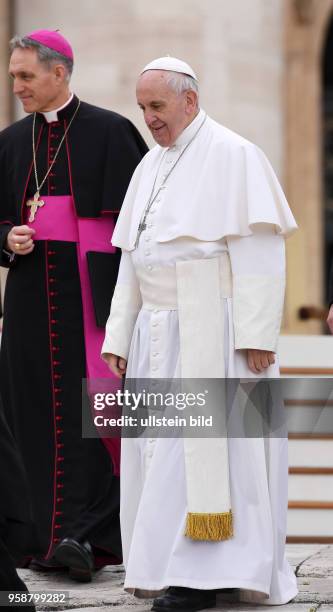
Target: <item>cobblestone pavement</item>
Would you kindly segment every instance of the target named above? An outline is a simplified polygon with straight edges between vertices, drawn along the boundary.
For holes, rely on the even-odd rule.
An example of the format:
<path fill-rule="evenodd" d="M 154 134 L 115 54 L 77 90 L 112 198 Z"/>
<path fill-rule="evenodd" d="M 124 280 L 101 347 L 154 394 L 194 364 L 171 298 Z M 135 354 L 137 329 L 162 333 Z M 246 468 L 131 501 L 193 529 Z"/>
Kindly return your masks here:
<path fill-rule="evenodd" d="M 57 605 L 53 603 L 42 604 L 36 608 L 41 612 L 52 610 L 74 610 L 78 612 L 118 612 L 145 612 L 150 610 L 152 600 L 144 600 L 135 598 L 123 591 L 123 569 L 119 566 L 110 566 L 97 573 L 93 582 L 89 584 L 80 584 L 74 583 L 63 573 L 57 572 L 53 573 L 39 572 L 28 570 L 20 570 L 20 574 L 27 584 L 30 591 L 49 592 L 57 590 L 70 592 L 67 603 Z M 299 594 L 292 603 L 274 608 L 279 612 L 289 611 L 294 612 L 333 612 L 333 545 L 287 545 L 287 556 L 295 570 L 298 580 Z M 249 612 L 257 609 L 261 612 L 273 611 L 273 607 L 263 605 L 257 606 L 241 603 L 236 591 L 232 600 L 223 595 L 219 596 L 216 612 Z"/>

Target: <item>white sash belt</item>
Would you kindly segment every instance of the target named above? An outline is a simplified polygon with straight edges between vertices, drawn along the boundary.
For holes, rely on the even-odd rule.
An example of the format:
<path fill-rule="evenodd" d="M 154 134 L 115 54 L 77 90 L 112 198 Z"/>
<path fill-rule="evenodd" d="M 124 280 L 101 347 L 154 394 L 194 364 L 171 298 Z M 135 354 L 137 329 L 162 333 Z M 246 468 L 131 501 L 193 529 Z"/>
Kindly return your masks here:
<path fill-rule="evenodd" d="M 229 253 L 225 252 L 218 257 L 209 259 L 182 261 L 176 263 L 176 274 L 174 267 L 155 268 L 150 271 L 140 268 L 137 272 L 140 283 L 140 288 L 142 299 L 142 308 L 149 310 L 178 310 L 179 304 L 178 281 L 178 276 L 186 276 L 193 273 L 194 268 L 198 270 L 193 281 L 197 285 L 194 289 L 198 298 L 205 289 L 208 278 L 211 274 L 218 277 L 218 295 L 222 298 L 232 297 L 232 280 Z M 203 275 L 199 278 L 199 267 L 202 271 Z M 198 283 L 203 282 L 202 288 Z"/>

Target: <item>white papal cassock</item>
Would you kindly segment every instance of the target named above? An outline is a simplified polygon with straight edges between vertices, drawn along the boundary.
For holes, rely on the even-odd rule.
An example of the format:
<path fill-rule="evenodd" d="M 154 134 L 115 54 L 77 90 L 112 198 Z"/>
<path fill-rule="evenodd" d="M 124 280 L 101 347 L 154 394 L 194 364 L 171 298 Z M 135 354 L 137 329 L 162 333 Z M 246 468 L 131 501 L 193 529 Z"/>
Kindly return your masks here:
<path fill-rule="evenodd" d="M 138 225 L 156 179 L 155 190 L 159 187 L 205 118 L 205 113 L 201 111 L 170 148 L 154 147 L 141 162 L 134 174 L 113 236 L 113 244 L 122 248 L 122 258 L 102 353 L 113 353 L 128 359 L 127 374 L 129 378 L 146 378 L 181 377 L 184 372 L 183 358 L 190 359 L 191 351 L 182 348 L 184 337 L 178 314 L 182 306 L 177 290 L 179 265 L 186 261 L 194 263 L 188 272 L 195 277 L 196 262 L 211 259 L 218 261 L 221 309 L 219 315 L 223 323 L 223 376 L 228 377 L 252 377 L 245 358 L 247 347 L 275 351 L 282 317 L 285 276 L 285 256 L 284 237 L 297 227 L 269 162 L 257 147 L 207 117 L 198 133 L 173 170 L 152 206 L 138 248 L 134 248 Z M 159 590 L 170 585 L 200 589 L 243 588 L 251 600 L 266 596 L 264 603 L 281 604 L 293 598 L 297 593 L 296 580 L 284 554 L 287 506 L 287 440 L 280 438 L 233 438 L 228 440 L 231 499 L 234 523 L 234 538 L 220 542 L 194 541 L 184 535 L 187 506 L 183 440 L 163 439 L 126 439 L 122 440 L 121 523 L 126 576 L 125 587 L 131 589 Z M 205 377 L 205 355 L 192 352 L 192 363 L 186 363 L 186 371 Z M 193 322 L 193 337 L 206 342 L 199 336 L 209 332 L 210 318 Z M 266 370 L 261 376 L 278 377 L 276 364 Z M 198 301 L 206 287 L 197 286 Z"/>

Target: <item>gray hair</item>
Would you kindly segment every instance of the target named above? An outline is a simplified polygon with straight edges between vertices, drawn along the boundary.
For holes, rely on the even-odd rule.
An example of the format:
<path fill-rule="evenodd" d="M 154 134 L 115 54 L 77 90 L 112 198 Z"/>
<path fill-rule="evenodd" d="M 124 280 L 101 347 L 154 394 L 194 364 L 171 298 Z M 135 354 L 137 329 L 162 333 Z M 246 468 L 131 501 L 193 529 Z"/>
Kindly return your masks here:
<path fill-rule="evenodd" d="M 21 37 L 17 35 L 10 40 L 10 49 L 12 53 L 17 48 L 23 49 L 30 48 L 36 50 L 39 61 L 45 64 L 50 68 L 54 63 L 59 63 L 65 66 L 67 72 L 65 80 L 70 81 L 73 69 L 73 60 L 42 44 L 28 37 Z"/>
<path fill-rule="evenodd" d="M 197 81 L 189 75 L 173 71 L 166 71 L 166 82 L 177 94 L 181 94 L 185 91 L 190 90 L 195 91 L 198 96 L 199 94 L 199 90 Z"/>

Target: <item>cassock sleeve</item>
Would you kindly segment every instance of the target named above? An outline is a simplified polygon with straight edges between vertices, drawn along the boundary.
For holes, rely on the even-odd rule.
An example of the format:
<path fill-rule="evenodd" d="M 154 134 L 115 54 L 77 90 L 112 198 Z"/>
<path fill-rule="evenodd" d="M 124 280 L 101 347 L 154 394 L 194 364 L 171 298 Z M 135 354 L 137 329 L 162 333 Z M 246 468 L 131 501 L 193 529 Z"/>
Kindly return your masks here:
<path fill-rule="evenodd" d="M 117 282 L 112 300 L 110 314 L 106 326 L 106 330 L 105 339 L 102 348 L 102 357 L 106 354 L 114 354 L 127 360 L 133 332 L 137 317 L 142 304 L 141 294 L 138 281 L 135 272 L 130 253 L 123 250 L 120 264 Z"/>
<path fill-rule="evenodd" d="M 233 282 L 233 319 L 235 339 L 235 349 L 258 349 L 272 351 L 276 351 L 277 344 L 282 319 L 285 287 L 285 244 L 283 236 L 276 234 L 274 226 L 267 224 L 257 224 L 252 235 L 243 237 L 235 236 L 226 238 L 231 262 Z"/>

